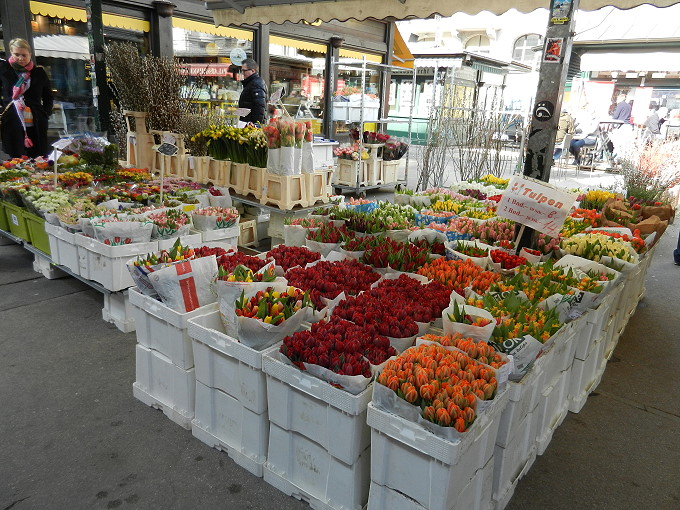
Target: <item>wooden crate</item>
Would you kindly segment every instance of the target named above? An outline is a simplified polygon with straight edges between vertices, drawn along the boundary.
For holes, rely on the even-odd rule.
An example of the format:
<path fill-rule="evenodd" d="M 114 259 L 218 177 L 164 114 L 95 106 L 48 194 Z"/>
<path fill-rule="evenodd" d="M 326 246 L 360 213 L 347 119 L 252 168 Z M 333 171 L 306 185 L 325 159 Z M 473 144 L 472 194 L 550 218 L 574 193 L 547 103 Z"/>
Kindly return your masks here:
<path fill-rule="evenodd" d="M 231 173 L 232 162 L 228 160 L 218 160 L 208 157 L 207 177 L 207 181 L 212 182 L 214 186 L 229 187 L 230 171 Z"/>
<path fill-rule="evenodd" d="M 284 176 L 265 172 L 263 180 L 262 193 L 260 200 L 260 204 L 272 204 L 283 210 L 288 210 L 297 205 L 304 207 L 308 206 L 307 191 L 304 174 L 292 175 Z"/>
<path fill-rule="evenodd" d="M 255 219 L 251 219 L 241 218 L 239 224 L 240 229 L 240 233 L 238 243 L 239 246 L 254 246 L 258 244 L 257 222 Z"/>
<path fill-rule="evenodd" d="M 331 170 L 318 170 L 312 173 L 304 174 L 308 205 L 312 206 L 318 202 L 325 203 L 329 202 L 329 188 L 331 184 L 330 181 L 333 171 Z"/>
<path fill-rule="evenodd" d="M 228 177 L 228 187 L 232 189 L 235 193 L 239 194 L 243 194 L 244 190 L 246 186 L 246 177 L 248 172 L 249 166 L 247 163 L 237 163 L 231 162 L 231 170 Z"/>
<path fill-rule="evenodd" d="M 189 170 L 193 164 L 193 170 L 195 174 L 195 182 L 203 184 L 207 184 L 209 181 L 208 177 L 209 171 L 210 158 L 207 156 L 203 156 L 199 157 L 195 156 L 187 156 L 184 163 Z"/>
<path fill-rule="evenodd" d="M 336 184 L 351 186 L 357 186 L 357 161 L 345 159 L 338 159 L 338 166 L 335 183 Z M 365 160 L 360 162 L 360 173 L 358 185 L 360 186 L 364 186 L 368 185 L 368 164 Z"/>
<path fill-rule="evenodd" d="M 262 190 L 264 183 L 264 175 L 266 172 L 266 168 L 261 168 L 249 166 L 247 172 L 245 180 L 245 187 L 243 191 L 243 195 L 253 195 L 258 201 L 262 196 Z"/>
<path fill-rule="evenodd" d="M 126 166 L 130 167 L 152 169 L 154 164 L 154 155 L 157 153 L 152 148 L 154 140 L 152 135 L 148 130 L 146 126 L 146 121 L 147 113 L 124 110 L 123 113 L 127 127 L 126 142 L 127 155 Z"/>

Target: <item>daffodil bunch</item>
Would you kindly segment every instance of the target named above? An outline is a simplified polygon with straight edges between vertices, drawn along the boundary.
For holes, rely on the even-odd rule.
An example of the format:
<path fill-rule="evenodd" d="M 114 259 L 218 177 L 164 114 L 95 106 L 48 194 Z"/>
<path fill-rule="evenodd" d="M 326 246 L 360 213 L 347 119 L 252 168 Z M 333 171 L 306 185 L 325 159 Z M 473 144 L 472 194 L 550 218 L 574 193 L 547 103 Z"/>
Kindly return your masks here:
<path fill-rule="evenodd" d="M 637 263 L 637 254 L 630 243 L 601 234 L 591 233 L 584 233 L 561 241 L 561 247 L 566 253 L 576 255 L 597 262 L 599 262 L 603 256 L 613 257 L 628 262 Z"/>

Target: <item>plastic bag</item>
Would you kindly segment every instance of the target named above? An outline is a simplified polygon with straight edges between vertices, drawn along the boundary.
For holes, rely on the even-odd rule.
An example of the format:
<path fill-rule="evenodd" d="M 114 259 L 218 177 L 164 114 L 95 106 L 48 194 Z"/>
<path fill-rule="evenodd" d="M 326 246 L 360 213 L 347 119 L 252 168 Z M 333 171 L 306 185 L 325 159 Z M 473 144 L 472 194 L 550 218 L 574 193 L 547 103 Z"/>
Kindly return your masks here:
<path fill-rule="evenodd" d="M 99 222 L 92 220 L 92 224 L 96 239 L 100 242 L 113 246 L 136 243 L 150 242 L 154 224 L 146 221 Z"/>
<path fill-rule="evenodd" d="M 217 271 L 217 263 L 215 255 L 186 261 L 155 271 L 149 275 L 149 280 L 163 302 L 170 308 L 181 313 L 186 313 L 216 301 L 216 296 L 212 293 L 210 284 Z"/>
<path fill-rule="evenodd" d="M 471 338 L 475 341 L 483 341 L 488 342 L 492 335 L 496 325 L 494 317 L 487 311 L 483 309 L 467 305 L 462 305 L 457 308 L 473 319 L 480 318 L 492 321 L 484 326 L 478 326 L 456 322 L 450 319 L 449 316 L 453 316 L 454 306 L 450 306 L 442 312 L 443 330 L 446 335 L 450 335 L 456 333 L 460 333 L 465 337 Z"/>
<path fill-rule="evenodd" d="M 313 148 L 313 144 L 310 142 L 304 142 L 302 146 L 302 156 L 301 167 L 302 173 L 313 173 L 315 169 L 314 153 Z"/>
<path fill-rule="evenodd" d="M 306 239 L 305 242 L 306 247 L 310 250 L 320 253 L 322 257 L 326 257 L 327 258 L 330 253 L 339 249 L 339 248 L 342 243 L 325 243 L 317 242 L 312 240 Z"/>

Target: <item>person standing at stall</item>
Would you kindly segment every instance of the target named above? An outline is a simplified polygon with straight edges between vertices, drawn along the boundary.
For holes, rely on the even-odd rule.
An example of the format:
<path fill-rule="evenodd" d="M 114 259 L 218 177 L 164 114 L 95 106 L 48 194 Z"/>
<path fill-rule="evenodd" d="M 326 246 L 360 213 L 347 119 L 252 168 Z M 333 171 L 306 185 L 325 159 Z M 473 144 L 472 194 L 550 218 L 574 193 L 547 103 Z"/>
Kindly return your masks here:
<path fill-rule="evenodd" d="M 47 139 L 48 119 L 52 112 L 53 100 L 50 81 L 43 67 L 34 65 L 31 48 L 27 41 L 17 38 L 9 42 L 9 60 L 0 60 L 0 76 L 2 108 L 0 129 L 3 149 L 11 158 L 25 156 L 31 157 L 46 156 L 50 150 Z"/>
<path fill-rule="evenodd" d="M 238 108 L 248 108 L 252 111 L 247 115 L 239 118 L 243 123 L 257 123 L 262 124 L 265 120 L 266 99 L 267 95 L 266 86 L 263 79 L 259 76 L 258 71 L 259 68 L 257 62 L 251 58 L 247 58 L 242 61 L 241 71 L 244 77 L 243 82 L 243 89 L 239 99 Z"/>

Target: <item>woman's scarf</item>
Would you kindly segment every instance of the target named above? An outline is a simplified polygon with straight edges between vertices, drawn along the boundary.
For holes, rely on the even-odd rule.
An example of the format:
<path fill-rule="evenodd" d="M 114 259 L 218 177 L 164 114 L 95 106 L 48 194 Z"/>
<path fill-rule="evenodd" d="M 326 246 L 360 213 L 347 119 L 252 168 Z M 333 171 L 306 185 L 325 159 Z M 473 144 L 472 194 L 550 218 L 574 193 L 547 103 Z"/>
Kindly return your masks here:
<path fill-rule="evenodd" d="M 25 67 L 18 64 L 13 56 L 9 57 L 8 61 L 19 77 L 19 79 L 13 87 L 12 97 L 25 133 L 24 145 L 27 148 L 33 147 L 33 143 L 28 136 L 23 118 L 23 111 L 26 107 L 23 100 L 23 95 L 30 85 L 30 76 L 35 64 L 31 60 Z"/>

